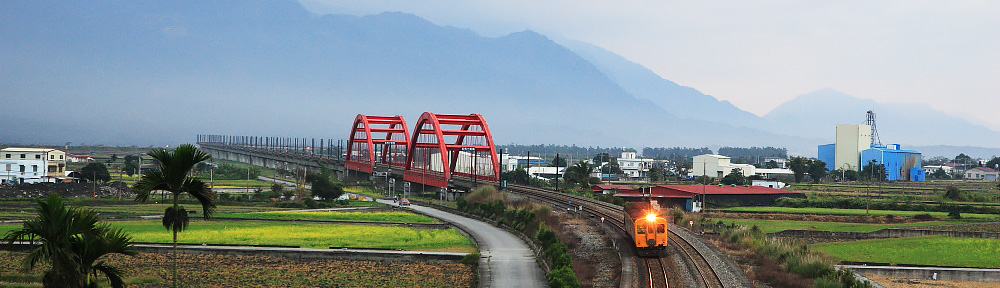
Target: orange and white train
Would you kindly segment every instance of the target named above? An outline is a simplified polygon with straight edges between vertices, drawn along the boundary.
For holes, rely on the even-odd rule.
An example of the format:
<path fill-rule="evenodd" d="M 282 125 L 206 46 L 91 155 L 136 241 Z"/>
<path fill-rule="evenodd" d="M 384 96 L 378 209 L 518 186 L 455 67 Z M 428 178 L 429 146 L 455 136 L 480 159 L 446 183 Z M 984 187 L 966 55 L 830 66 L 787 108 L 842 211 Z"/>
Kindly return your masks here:
<path fill-rule="evenodd" d="M 668 239 L 667 230 L 669 225 L 667 219 L 661 214 L 660 210 L 645 202 L 635 202 L 626 206 L 624 210 L 624 220 L 625 228 L 632 239 L 639 256 L 648 257 L 657 257 L 665 255 L 666 247 Z"/>

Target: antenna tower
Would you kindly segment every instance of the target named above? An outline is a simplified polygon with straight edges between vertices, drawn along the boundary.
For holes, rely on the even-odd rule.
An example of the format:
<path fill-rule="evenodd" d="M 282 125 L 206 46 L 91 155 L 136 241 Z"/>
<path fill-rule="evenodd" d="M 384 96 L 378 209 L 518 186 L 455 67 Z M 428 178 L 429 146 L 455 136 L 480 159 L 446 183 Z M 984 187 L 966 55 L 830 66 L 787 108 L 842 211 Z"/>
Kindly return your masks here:
<path fill-rule="evenodd" d="M 871 145 L 882 145 L 877 133 L 876 118 L 876 114 L 871 110 L 867 110 L 867 119 L 866 124 L 871 127 Z"/>

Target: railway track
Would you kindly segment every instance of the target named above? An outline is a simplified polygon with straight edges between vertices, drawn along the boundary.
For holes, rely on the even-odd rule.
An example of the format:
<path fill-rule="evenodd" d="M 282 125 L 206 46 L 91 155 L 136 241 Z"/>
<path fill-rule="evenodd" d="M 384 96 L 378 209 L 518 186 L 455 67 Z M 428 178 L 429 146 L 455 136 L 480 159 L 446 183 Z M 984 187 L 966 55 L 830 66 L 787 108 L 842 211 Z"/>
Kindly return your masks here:
<path fill-rule="evenodd" d="M 666 265 L 664 258 L 646 258 L 644 261 L 647 269 L 648 277 L 649 281 L 648 282 L 650 288 L 668 288 L 668 276 L 667 272 Z"/>
<path fill-rule="evenodd" d="M 508 189 L 520 194 L 546 202 L 558 207 L 577 209 L 582 206 L 584 211 L 605 219 L 604 221 L 615 227 L 617 233 L 627 236 L 623 221 L 624 214 L 620 206 L 579 196 L 552 192 L 544 189 L 518 185 L 510 185 Z M 640 285 L 648 283 L 650 288 L 669 287 L 667 269 L 668 264 L 664 258 L 644 258 L 644 262 L 647 272 L 644 279 L 640 279 Z M 638 263 L 622 259 L 623 271 L 634 271 L 640 273 L 630 263 Z M 632 281 L 626 281 L 623 274 L 622 287 L 630 287 Z M 628 246 L 622 249 L 630 249 Z"/>
<path fill-rule="evenodd" d="M 707 256 L 704 246 L 699 249 L 691 242 L 698 241 L 684 231 L 679 232 L 669 228 L 670 236 L 669 246 L 677 250 L 682 262 L 688 263 L 692 270 L 695 283 L 690 283 L 692 287 L 722 288 L 743 287 L 748 284 L 729 278 L 738 278 L 731 274 L 742 272 L 734 271 L 716 271 L 717 267 L 726 267 L 725 263 L 721 265 L 718 255 Z M 574 195 L 553 192 L 545 189 L 518 185 L 510 185 L 508 190 L 552 204 L 557 207 L 568 208 L 579 210 L 581 205 L 584 211 L 605 219 L 609 223 L 622 235 L 626 234 L 622 220 L 624 214 L 622 207 L 601 201 Z M 667 267 L 671 266 L 666 257 L 658 258 L 642 258 L 642 260 L 636 260 L 635 264 L 642 263 L 646 266 L 645 273 L 633 268 L 636 274 L 642 273 L 645 279 L 639 279 L 640 287 L 647 283 L 651 287 L 668 287 L 668 278 L 676 280 L 680 278 L 667 276 Z M 623 261 L 623 269 L 628 261 Z"/>
<path fill-rule="evenodd" d="M 695 280 L 699 282 L 700 286 L 696 285 L 696 287 L 717 288 L 724 288 L 726 287 L 720 276 L 712 267 L 707 258 L 704 254 L 694 247 L 692 243 L 673 230 L 669 230 L 671 238 L 668 242 L 679 250 L 692 264 Z"/>

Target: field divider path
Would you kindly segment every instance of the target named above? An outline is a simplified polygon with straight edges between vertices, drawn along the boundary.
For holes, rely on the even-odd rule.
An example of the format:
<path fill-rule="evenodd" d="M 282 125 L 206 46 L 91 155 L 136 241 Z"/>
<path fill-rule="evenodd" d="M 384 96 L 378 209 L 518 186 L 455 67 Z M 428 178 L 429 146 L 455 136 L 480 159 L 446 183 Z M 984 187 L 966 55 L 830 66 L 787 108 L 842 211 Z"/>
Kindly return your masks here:
<path fill-rule="evenodd" d="M 417 212 L 452 224 L 461 230 L 470 233 L 481 253 L 480 264 L 480 287 L 546 287 L 545 274 L 536 262 L 535 254 L 529 246 L 519 237 L 505 230 L 484 222 L 428 207 L 412 204 L 409 208 Z M 395 206 L 399 206 L 391 200 L 379 199 L 378 202 Z"/>

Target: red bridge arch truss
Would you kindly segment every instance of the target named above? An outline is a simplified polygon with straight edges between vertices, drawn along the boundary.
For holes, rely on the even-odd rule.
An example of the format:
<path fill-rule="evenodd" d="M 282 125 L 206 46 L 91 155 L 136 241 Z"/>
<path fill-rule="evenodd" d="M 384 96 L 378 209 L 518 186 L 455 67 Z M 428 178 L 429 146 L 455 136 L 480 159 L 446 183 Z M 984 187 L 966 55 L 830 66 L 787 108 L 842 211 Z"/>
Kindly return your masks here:
<path fill-rule="evenodd" d="M 406 155 L 410 141 L 408 128 L 405 119 L 401 116 L 370 116 L 359 114 L 353 124 L 350 137 L 345 164 L 347 169 L 368 173 L 372 173 L 376 164 L 385 164 L 402 167 L 407 159 Z"/>
<path fill-rule="evenodd" d="M 425 112 L 420 117 L 415 127 L 405 162 L 404 180 L 439 187 L 448 187 L 448 182 L 452 174 L 489 181 L 499 181 L 500 168 L 495 146 L 487 123 L 480 114 L 458 115 L 437 114 Z"/>

